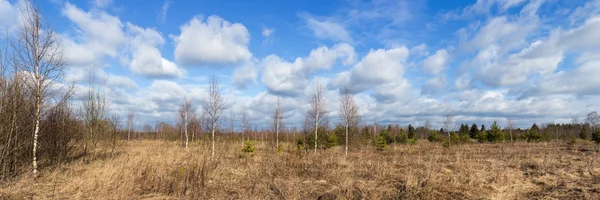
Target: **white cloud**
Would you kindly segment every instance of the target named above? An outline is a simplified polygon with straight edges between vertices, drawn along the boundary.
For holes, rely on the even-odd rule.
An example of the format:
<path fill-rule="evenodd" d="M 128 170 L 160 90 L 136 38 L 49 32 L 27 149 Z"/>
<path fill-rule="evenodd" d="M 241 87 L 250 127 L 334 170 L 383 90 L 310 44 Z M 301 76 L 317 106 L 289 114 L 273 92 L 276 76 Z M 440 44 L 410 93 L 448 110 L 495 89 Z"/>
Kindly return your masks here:
<path fill-rule="evenodd" d="M 405 72 L 405 62 L 409 54 L 409 50 L 404 46 L 391 49 L 386 49 L 370 50 L 368 54 L 361 59 L 361 61 L 356 64 L 351 71 L 349 79 L 351 88 L 354 91 L 358 92 L 363 91 L 371 87 L 390 82 L 400 77 Z"/>
<path fill-rule="evenodd" d="M 231 23 L 217 16 L 211 16 L 205 19 L 202 17 L 198 16 L 193 18 L 187 23 L 180 27 L 182 33 L 178 36 L 172 36 L 175 42 L 175 60 L 179 63 L 185 65 L 216 64 L 238 64 L 249 60 L 252 56 L 248 48 L 248 45 L 250 36 L 245 26 L 239 23 Z"/>
<path fill-rule="evenodd" d="M 312 50 L 308 57 L 300 58 L 296 58 L 294 62 L 287 62 L 275 55 L 270 55 L 261 61 L 261 65 L 263 69 L 262 80 L 268 90 L 274 93 L 281 93 L 285 95 L 295 95 L 300 93 L 308 84 L 308 76 L 316 71 L 330 69 L 339 58 L 342 65 L 349 65 L 355 62 L 355 52 L 353 47 L 346 43 L 342 43 L 329 48 L 323 46 Z"/>
<path fill-rule="evenodd" d="M 130 37 L 130 48 L 132 52 L 132 61 L 129 63 L 132 73 L 140 74 L 151 77 L 180 77 L 185 74 L 185 70 L 181 69 L 174 63 L 162 57 L 160 51 L 155 47 L 164 43 L 164 40 L 160 33 L 153 29 L 144 29 L 136 26 L 128 22 L 127 26 Z"/>
<path fill-rule="evenodd" d="M 167 17 L 169 7 L 171 3 L 171 1 L 170 0 L 166 0 L 163 4 L 161 8 L 161 10 L 158 16 L 158 21 L 164 23 Z"/>
<path fill-rule="evenodd" d="M 100 8 L 104 8 L 110 5 L 111 5 L 113 0 L 94 0 L 94 5 Z"/>
<path fill-rule="evenodd" d="M 305 20 L 305 21 L 308 28 L 312 30 L 315 36 L 320 39 L 328 39 L 339 42 L 352 42 L 351 34 L 346 28 L 345 26 L 339 23 L 332 21 L 325 20 L 321 21 L 316 19 L 309 15 L 304 14 L 300 16 Z"/>
<path fill-rule="evenodd" d="M 65 43 L 65 55 L 67 63 L 73 65 L 102 65 L 102 61 L 104 57 L 114 58 L 118 56 L 118 47 L 121 47 L 126 41 L 126 37 L 123 31 L 123 25 L 118 18 L 101 11 L 84 12 L 70 3 L 66 3 L 62 10 L 62 14 L 64 15 L 76 25 L 75 29 L 76 35 L 74 36 L 63 35 L 63 40 Z"/>
<path fill-rule="evenodd" d="M 9 1 L 5 0 L 0 0 L 0 29 L 8 31 L 3 33 L 0 37 L 0 38 L 4 38 L 5 34 L 10 34 L 16 30 L 20 23 L 20 14 L 21 16 L 20 8 L 24 6 L 25 5 L 25 1 L 19 1 L 12 4 Z"/>
<path fill-rule="evenodd" d="M 258 70 L 256 67 L 254 62 L 249 62 L 242 65 L 243 66 L 237 68 L 233 73 L 232 82 L 233 85 L 241 89 L 245 89 L 247 85 L 256 85 L 257 83 Z"/>
<path fill-rule="evenodd" d="M 262 36 L 267 38 L 271 36 L 274 32 L 276 30 L 268 28 L 264 28 L 262 32 Z"/>
<path fill-rule="evenodd" d="M 430 56 L 423 61 L 423 66 L 425 71 L 432 74 L 437 75 L 443 72 L 443 70 L 447 67 L 448 63 L 449 56 L 446 50 L 444 49 L 439 49 L 435 54 Z"/>

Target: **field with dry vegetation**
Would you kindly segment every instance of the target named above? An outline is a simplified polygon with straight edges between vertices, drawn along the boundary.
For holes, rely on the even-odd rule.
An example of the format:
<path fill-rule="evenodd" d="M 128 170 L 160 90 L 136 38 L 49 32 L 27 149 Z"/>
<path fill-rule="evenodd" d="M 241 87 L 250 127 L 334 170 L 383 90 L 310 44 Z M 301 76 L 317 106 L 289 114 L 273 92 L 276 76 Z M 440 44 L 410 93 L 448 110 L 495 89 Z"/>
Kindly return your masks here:
<path fill-rule="evenodd" d="M 344 159 L 342 146 L 314 152 L 297 151 L 296 146 L 289 143 L 283 144 L 283 151 L 279 152 L 265 143 L 257 143 L 255 153 L 243 153 L 239 142 L 222 142 L 217 144 L 215 160 L 211 160 L 209 144 L 200 142 L 193 143 L 188 149 L 181 148 L 176 142 L 145 140 L 128 142 L 116 155 L 97 156 L 96 160 L 80 159 L 56 167 L 44 169 L 36 179 L 29 172 L 0 186 L 0 199 L 600 199 L 600 149 L 598 145 L 584 141 L 569 146 L 566 142 L 475 144 L 454 146 L 446 148 L 439 144 L 420 140 L 414 145 L 392 145 L 384 152 L 376 151 L 372 145 L 359 148 L 351 148 L 348 157 Z"/>

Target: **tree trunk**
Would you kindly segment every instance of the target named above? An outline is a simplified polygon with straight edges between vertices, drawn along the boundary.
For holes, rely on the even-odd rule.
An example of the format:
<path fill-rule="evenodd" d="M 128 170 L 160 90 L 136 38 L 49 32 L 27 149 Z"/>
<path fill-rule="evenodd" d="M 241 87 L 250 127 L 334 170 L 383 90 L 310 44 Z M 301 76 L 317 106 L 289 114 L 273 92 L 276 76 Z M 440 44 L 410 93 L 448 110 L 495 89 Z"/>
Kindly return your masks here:
<path fill-rule="evenodd" d="M 37 168 L 37 151 L 38 135 L 39 131 L 40 115 L 41 99 L 40 92 L 41 94 L 40 88 L 36 88 L 36 92 L 35 119 L 34 141 L 33 142 L 33 170 L 34 176 L 37 176 L 38 171 Z M 40 84 L 38 79 L 38 85 Z"/>
<path fill-rule="evenodd" d="M 188 129 L 187 122 L 188 124 L 187 115 L 187 110 L 184 114 L 184 132 L 186 140 L 185 143 L 185 147 L 187 150 L 188 146 Z"/>
<path fill-rule="evenodd" d="M 215 126 L 213 122 L 212 129 L 212 157 L 210 158 L 214 158 L 215 148 Z"/>
<path fill-rule="evenodd" d="M 347 157 L 348 153 L 348 131 L 349 133 L 348 126 L 348 122 L 346 122 L 346 130 L 345 145 L 345 157 Z"/>
<path fill-rule="evenodd" d="M 317 117 L 315 119 L 315 140 L 314 149 L 314 153 L 316 156 L 317 147 L 317 143 L 318 139 L 317 135 L 318 127 L 318 114 L 316 115 Z"/>

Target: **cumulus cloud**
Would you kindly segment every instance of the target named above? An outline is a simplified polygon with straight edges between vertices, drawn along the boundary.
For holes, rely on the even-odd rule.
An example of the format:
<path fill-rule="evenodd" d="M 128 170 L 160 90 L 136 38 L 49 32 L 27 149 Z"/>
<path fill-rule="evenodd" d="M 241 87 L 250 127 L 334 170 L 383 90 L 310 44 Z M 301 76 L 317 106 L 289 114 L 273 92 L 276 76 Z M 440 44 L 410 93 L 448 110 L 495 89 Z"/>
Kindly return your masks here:
<path fill-rule="evenodd" d="M 404 46 L 388 49 L 384 49 L 370 50 L 368 54 L 361 59 L 361 61 L 354 65 L 350 73 L 350 76 L 348 80 L 351 90 L 358 92 L 363 91 L 371 87 L 390 82 L 400 77 L 405 72 L 405 62 L 409 54 L 409 50 Z"/>
<path fill-rule="evenodd" d="M 249 85 L 256 85 L 257 83 L 258 70 L 255 65 L 255 62 L 249 62 L 242 65 L 243 66 L 237 68 L 233 73 L 232 82 L 232 84 L 240 89 L 244 89 Z"/>
<path fill-rule="evenodd" d="M 316 37 L 320 39 L 329 39 L 338 42 L 352 42 L 352 38 L 350 33 L 343 24 L 328 20 L 320 20 L 316 19 L 312 16 L 305 14 L 299 16 L 304 19 L 307 27 L 311 30 Z"/>
<path fill-rule="evenodd" d="M 185 70 L 181 69 L 174 63 L 162 57 L 161 53 L 157 47 L 164 44 L 165 40 L 159 32 L 151 28 L 142 28 L 130 23 L 123 24 L 117 17 L 108 14 L 102 11 L 94 10 L 86 12 L 67 2 L 62 11 L 75 25 L 76 36 L 63 35 L 67 64 L 77 66 L 103 66 L 106 62 L 106 58 L 115 58 L 119 57 L 124 65 L 128 65 L 133 73 L 140 74 L 149 77 L 180 77 L 185 74 Z"/>
<path fill-rule="evenodd" d="M 262 80 L 264 84 L 270 92 L 283 94 L 284 95 L 297 95 L 308 85 L 308 76 L 316 71 L 330 69 L 339 58 L 342 65 L 349 65 L 355 62 L 355 52 L 353 47 L 346 43 L 342 43 L 329 48 L 324 46 L 312 50 L 308 57 L 300 58 L 296 58 L 293 62 L 289 62 L 282 59 L 275 55 L 271 55 L 262 60 L 260 66 L 261 64 L 263 70 L 262 75 Z"/>
<path fill-rule="evenodd" d="M 423 67 L 426 72 L 436 75 L 442 73 L 445 68 L 447 67 L 448 61 L 448 56 L 449 56 L 446 50 L 444 49 L 439 49 L 435 54 L 428 57 L 423 61 Z"/>
<path fill-rule="evenodd" d="M 75 24 L 75 36 L 66 35 L 62 38 L 65 43 L 65 56 L 68 63 L 74 65 L 102 65 L 102 59 L 106 57 L 115 58 L 119 53 L 118 48 L 122 46 L 127 41 L 123 28 L 123 24 L 118 18 L 101 11 L 96 11 L 86 12 L 69 3 L 65 3 L 61 13 Z"/>
<path fill-rule="evenodd" d="M 181 32 L 179 36 L 171 36 L 175 42 L 175 60 L 179 63 L 186 65 L 219 64 L 238 64 L 248 60 L 252 57 L 248 47 L 250 35 L 245 26 L 239 23 L 231 23 L 217 16 L 210 16 L 206 18 L 197 15 L 188 22 L 180 27 Z"/>

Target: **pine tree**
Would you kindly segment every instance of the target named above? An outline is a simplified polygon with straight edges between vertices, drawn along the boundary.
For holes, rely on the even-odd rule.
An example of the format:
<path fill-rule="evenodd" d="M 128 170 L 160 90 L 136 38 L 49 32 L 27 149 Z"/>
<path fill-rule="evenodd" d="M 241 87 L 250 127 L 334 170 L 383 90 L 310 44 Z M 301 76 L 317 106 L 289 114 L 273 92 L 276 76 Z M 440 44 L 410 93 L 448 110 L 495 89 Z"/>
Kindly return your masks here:
<path fill-rule="evenodd" d="M 487 137 L 488 141 L 492 142 L 496 142 L 503 141 L 504 139 L 504 134 L 503 132 L 497 124 L 495 120 L 492 126 L 491 125 L 491 130 L 488 132 Z"/>
<path fill-rule="evenodd" d="M 596 130 L 592 135 L 592 141 L 593 141 L 598 144 L 600 144 L 600 130 Z"/>
<path fill-rule="evenodd" d="M 415 137 L 415 129 L 410 123 L 408 126 L 408 138 L 410 139 L 414 139 Z"/>
<path fill-rule="evenodd" d="M 478 126 L 474 123 L 473 123 L 469 132 L 469 134 L 471 138 L 475 138 L 476 136 L 477 134 L 478 136 L 479 131 Z"/>
<path fill-rule="evenodd" d="M 385 138 L 382 134 L 378 134 L 377 138 L 376 136 L 375 146 L 376 144 L 376 149 L 379 151 L 385 151 L 387 148 L 387 143 Z"/>
<path fill-rule="evenodd" d="M 589 138 L 588 139 L 587 128 L 584 126 L 583 126 L 580 131 L 579 136 L 580 138 L 584 140 L 588 140 Z"/>

